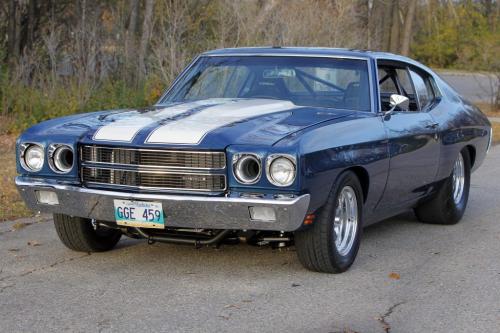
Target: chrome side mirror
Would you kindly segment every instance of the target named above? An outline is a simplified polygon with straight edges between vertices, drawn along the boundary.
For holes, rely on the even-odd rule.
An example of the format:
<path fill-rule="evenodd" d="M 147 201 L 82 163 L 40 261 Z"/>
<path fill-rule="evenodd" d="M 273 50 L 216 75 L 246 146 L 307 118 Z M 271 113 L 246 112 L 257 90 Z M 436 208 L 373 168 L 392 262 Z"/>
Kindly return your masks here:
<path fill-rule="evenodd" d="M 390 110 L 386 112 L 386 115 L 393 113 L 396 108 L 397 107 L 401 109 L 407 111 L 409 108 L 410 99 L 406 97 L 401 95 L 396 94 L 392 94 L 390 97 L 390 104 L 391 108 Z"/>

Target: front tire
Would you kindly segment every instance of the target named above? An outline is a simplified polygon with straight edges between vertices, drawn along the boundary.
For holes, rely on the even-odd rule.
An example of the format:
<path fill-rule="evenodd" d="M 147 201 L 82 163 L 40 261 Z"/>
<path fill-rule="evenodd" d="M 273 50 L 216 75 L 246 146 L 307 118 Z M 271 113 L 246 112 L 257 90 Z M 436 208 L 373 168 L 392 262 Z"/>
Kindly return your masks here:
<path fill-rule="evenodd" d="M 340 273 L 345 271 L 351 266 L 355 259 L 359 248 L 362 229 L 362 205 L 363 201 L 362 188 L 356 175 L 351 170 L 341 174 L 336 181 L 330 193 L 326 204 L 321 208 L 313 225 L 307 229 L 295 233 L 295 243 L 298 257 L 303 266 L 310 270 L 327 273 Z"/>
<path fill-rule="evenodd" d="M 432 199 L 420 205 L 414 210 L 418 219 L 423 223 L 452 225 L 458 223 L 461 219 L 465 211 L 468 200 L 470 184 L 470 174 L 471 168 L 470 155 L 465 148 L 456 159 L 451 175 L 446 179 Z"/>
<path fill-rule="evenodd" d="M 55 228 L 59 238 L 66 247 L 72 250 L 82 252 L 101 252 L 111 250 L 117 244 L 121 237 L 121 231 L 116 229 L 104 228 L 95 229 L 90 219 L 88 219 L 60 214 L 54 214 L 53 217 Z"/>

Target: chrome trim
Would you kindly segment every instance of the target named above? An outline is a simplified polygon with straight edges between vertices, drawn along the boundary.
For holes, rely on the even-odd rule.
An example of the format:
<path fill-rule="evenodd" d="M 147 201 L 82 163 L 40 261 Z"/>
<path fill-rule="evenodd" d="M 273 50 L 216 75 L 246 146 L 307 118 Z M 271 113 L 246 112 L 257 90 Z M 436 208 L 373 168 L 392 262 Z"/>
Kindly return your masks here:
<path fill-rule="evenodd" d="M 165 222 L 168 227 L 216 229 L 260 230 L 293 231 L 301 227 L 309 206 L 310 194 L 304 194 L 287 200 L 283 199 L 279 200 L 273 199 L 218 196 L 208 196 L 138 193 L 131 193 L 87 188 L 58 181 L 51 181 L 28 177 L 18 176 L 15 181 L 21 195 L 30 209 L 47 213 L 57 213 L 86 218 L 107 221 L 115 221 L 113 200 L 118 199 L 161 202 L 165 213 Z M 254 221 L 250 219 L 249 208 L 257 206 L 271 207 L 275 210 L 277 219 L 273 222 L 266 222 Z M 53 191 L 57 194 L 60 205 L 43 205 L 37 203 L 35 191 L 46 190 Z"/>
<path fill-rule="evenodd" d="M 151 168 L 166 169 L 176 169 L 199 170 L 225 170 L 227 162 L 225 152 L 221 151 L 202 151 L 180 150 L 149 149 L 137 148 L 117 147 L 113 147 L 97 145 L 82 145 L 79 150 L 79 159 L 82 165 L 89 164 L 96 164 L 113 165 L 127 167 Z M 150 165 L 132 164 L 116 163 L 104 162 L 93 160 L 83 160 L 83 147 L 93 148 L 116 149 L 121 150 L 138 151 L 142 152 L 179 153 L 206 154 L 212 155 L 217 154 L 223 156 L 223 168 L 210 168 L 192 167 L 172 166 Z"/>
<path fill-rule="evenodd" d="M 262 173 L 262 160 L 260 156 L 256 154 L 252 153 L 238 153 L 234 155 L 233 154 L 232 165 L 233 174 L 238 183 L 239 183 L 243 185 L 251 185 L 256 183 L 261 179 Z M 249 157 L 254 158 L 257 162 L 259 166 L 259 171 L 258 175 L 254 181 L 249 182 L 245 182 L 238 177 L 235 169 L 242 158 L 246 158 L 244 157 Z"/>
<path fill-rule="evenodd" d="M 301 54 L 290 52 L 285 52 L 281 53 L 277 52 L 261 53 L 250 53 L 252 52 L 244 53 L 240 53 L 235 52 L 235 53 L 208 54 L 202 54 L 201 57 L 233 57 L 237 56 L 248 57 L 252 56 L 259 57 L 281 57 L 279 56 L 288 57 L 298 57 L 321 58 L 345 59 L 362 60 L 368 61 L 370 59 L 369 57 L 357 56 L 340 55 L 324 54 Z"/>
<path fill-rule="evenodd" d="M 269 155 L 266 159 L 266 176 L 269 182 L 274 185 L 280 187 L 287 187 L 293 185 L 297 177 L 297 173 L 298 169 L 297 164 L 297 160 L 295 156 L 294 155 L 286 154 L 282 154 L 276 153 L 278 154 L 273 154 Z M 289 159 L 294 165 L 295 169 L 295 174 L 293 180 L 289 183 L 291 184 L 283 185 L 279 184 L 274 181 L 271 176 L 270 169 L 271 164 L 275 159 L 282 157 Z"/>
<path fill-rule="evenodd" d="M 84 184 L 91 184 L 111 188 L 115 187 L 133 189 L 138 189 L 162 191 L 170 190 L 175 191 L 205 192 L 216 193 L 223 192 L 227 190 L 227 178 L 225 174 L 215 173 L 207 173 L 185 172 L 175 172 L 154 170 L 136 169 L 119 169 L 107 167 L 101 167 L 83 166 L 81 169 L 81 182 Z M 180 188 L 164 187 L 161 186 L 157 187 L 138 185 L 133 185 L 109 183 L 105 183 L 85 180 L 84 178 L 83 171 L 84 168 L 96 170 L 101 170 L 120 171 L 141 173 L 150 174 L 160 174 L 177 175 L 184 176 L 182 175 L 207 176 L 218 176 L 223 178 L 224 182 L 224 189 L 202 189 L 186 188 L 178 187 Z"/>
<path fill-rule="evenodd" d="M 45 151 L 45 145 L 37 142 L 24 142 L 19 145 L 19 161 L 22 168 L 31 173 L 35 173 L 40 172 L 45 164 L 46 160 Z M 43 151 L 43 156 L 44 158 L 42 166 L 39 170 L 34 170 L 28 167 L 26 163 L 25 162 L 25 156 L 24 156 L 27 149 L 33 145 L 35 145 L 41 147 Z"/>
<path fill-rule="evenodd" d="M 65 174 L 69 173 L 73 169 L 75 162 L 75 153 L 72 147 L 66 144 L 57 143 L 54 143 L 50 144 L 47 150 L 47 154 L 48 162 L 49 166 L 53 172 L 60 174 Z M 55 166 L 54 155 L 57 150 L 63 147 L 68 148 L 73 154 L 73 159 L 71 168 L 66 171 L 61 170 Z"/>

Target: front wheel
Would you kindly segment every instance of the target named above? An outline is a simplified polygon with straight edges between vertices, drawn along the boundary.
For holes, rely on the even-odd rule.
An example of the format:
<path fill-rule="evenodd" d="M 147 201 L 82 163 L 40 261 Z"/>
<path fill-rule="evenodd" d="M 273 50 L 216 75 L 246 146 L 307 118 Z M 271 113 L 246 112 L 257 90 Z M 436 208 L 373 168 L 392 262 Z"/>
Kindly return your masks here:
<path fill-rule="evenodd" d="M 416 215 L 419 220 L 426 223 L 437 224 L 445 224 L 450 225 L 458 223 L 462 217 L 465 211 L 467 205 L 470 185 L 470 173 L 471 165 L 469 152 L 465 149 L 459 153 L 450 176 L 446 179 L 432 199 L 422 204 L 415 208 Z"/>
<path fill-rule="evenodd" d="M 354 261 L 359 248 L 362 229 L 362 190 L 358 178 L 353 172 L 348 171 L 341 174 L 335 183 L 324 207 L 320 209 L 317 219 L 311 227 L 295 233 L 295 243 L 299 261 L 307 268 L 314 271 L 329 273 L 340 273 L 346 271 Z"/>
<path fill-rule="evenodd" d="M 93 227 L 92 221 L 88 219 L 60 214 L 54 214 L 53 218 L 56 231 L 60 239 L 65 246 L 72 250 L 82 252 L 101 252 L 111 250 L 118 242 L 121 236 L 121 231 L 114 229 L 102 227 L 97 229 Z"/>

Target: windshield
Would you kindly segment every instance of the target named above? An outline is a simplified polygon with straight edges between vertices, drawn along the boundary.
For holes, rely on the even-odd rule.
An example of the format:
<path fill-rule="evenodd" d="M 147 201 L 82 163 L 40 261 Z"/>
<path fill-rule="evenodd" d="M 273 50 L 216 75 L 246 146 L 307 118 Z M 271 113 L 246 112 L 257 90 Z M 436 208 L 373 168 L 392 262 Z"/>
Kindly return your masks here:
<path fill-rule="evenodd" d="M 273 56 L 235 56 L 213 57 L 202 57 L 188 70 L 163 99 L 161 103 L 194 101 L 211 98 L 257 98 L 287 100 L 297 105 L 346 109 L 360 111 L 370 111 L 370 99 L 367 61 L 355 59 Z"/>

